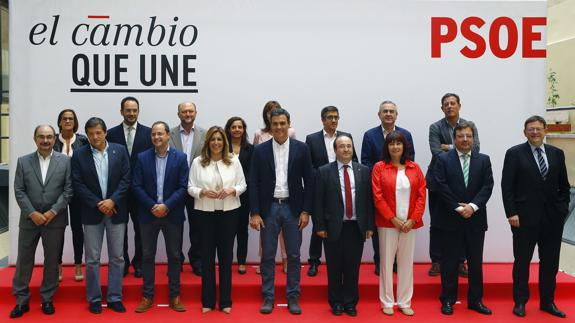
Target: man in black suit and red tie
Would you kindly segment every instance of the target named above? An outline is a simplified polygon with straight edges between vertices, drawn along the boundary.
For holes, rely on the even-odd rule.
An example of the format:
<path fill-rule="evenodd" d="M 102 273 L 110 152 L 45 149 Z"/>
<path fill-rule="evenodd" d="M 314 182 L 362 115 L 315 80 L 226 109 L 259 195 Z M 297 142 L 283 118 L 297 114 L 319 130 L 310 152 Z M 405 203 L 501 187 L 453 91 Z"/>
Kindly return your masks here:
<path fill-rule="evenodd" d="M 334 106 L 327 106 L 321 110 L 321 120 L 323 125 L 323 129 L 307 136 L 305 142 L 309 149 L 313 167 L 316 173 L 318 168 L 336 160 L 336 153 L 333 147 L 333 143 L 338 135 L 346 135 L 351 138 L 351 134 L 337 130 L 339 119 L 340 118 L 338 109 Z M 307 275 L 311 277 L 316 276 L 318 272 L 318 268 L 321 263 L 320 259 L 322 252 L 322 243 L 323 239 L 319 236 L 312 233 L 310 238 L 309 251 L 309 257 L 308 261 L 309 267 Z M 352 159 L 355 163 L 358 161 L 354 147 L 352 147 Z"/>
<path fill-rule="evenodd" d="M 515 304 L 513 310 L 514 315 L 521 317 L 526 316 L 525 305 L 529 298 L 529 268 L 535 246 L 538 245 L 539 257 L 539 287 L 540 309 L 558 317 L 565 318 L 566 314 L 557 308 L 554 302 L 554 295 L 556 284 L 556 275 L 558 271 L 562 234 L 570 200 L 570 187 L 566 169 L 564 152 L 556 147 L 543 143 L 547 129 L 545 120 L 539 116 L 532 116 L 524 122 L 524 132 L 527 142 L 513 147 L 506 151 L 501 184 L 505 212 L 513 234 L 513 251 L 515 259 L 513 269 L 513 296 Z"/>
<path fill-rule="evenodd" d="M 439 198 L 437 209 L 436 225 L 440 232 L 441 258 L 440 262 L 442 291 L 440 297 L 442 305 L 441 312 L 445 315 L 453 315 L 453 306 L 457 300 L 459 258 L 464 250 L 467 257 L 469 272 L 469 284 L 467 296 L 468 308 L 481 314 L 489 315 L 493 312 L 482 303 L 483 293 L 483 275 L 482 271 L 484 238 L 487 227 L 487 218 L 486 205 L 491 195 L 494 184 L 490 159 L 487 155 L 472 151 L 474 140 L 474 129 L 472 124 L 467 122 L 459 122 L 454 129 L 454 140 L 455 148 L 438 155 L 436 161 L 433 172 L 435 184 L 435 191 Z"/>

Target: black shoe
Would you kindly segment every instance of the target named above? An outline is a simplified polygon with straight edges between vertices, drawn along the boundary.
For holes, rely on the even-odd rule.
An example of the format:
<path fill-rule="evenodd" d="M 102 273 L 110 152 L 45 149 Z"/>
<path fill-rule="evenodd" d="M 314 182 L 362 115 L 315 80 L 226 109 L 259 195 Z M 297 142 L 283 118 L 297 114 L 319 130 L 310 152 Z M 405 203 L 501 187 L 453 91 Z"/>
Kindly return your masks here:
<path fill-rule="evenodd" d="M 566 314 L 557 308 L 555 304 L 553 303 L 552 303 L 545 305 L 541 305 L 540 308 L 541 310 L 557 317 L 564 318 L 566 318 Z"/>
<path fill-rule="evenodd" d="M 318 265 L 316 264 L 310 264 L 309 267 L 307 274 L 310 277 L 315 277 L 317 275 L 318 271 Z"/>
<path fill-rule="evenodd" d="M 481 314 L 487 315 L 491 315 L 492 313 L 492 311 L 481 302 L 477 302 L 473 304 L 468 304 L 468 309 L 474 310 L 475 311 Z"/>
<path fill-rule="evenodd" d="M 17 318 L 23 316 L 23 314 L 29 312 L 29 306 L 28 304 L 25 304 L 21 305 L 16 305 L 10 313 L 10 318 Z"/>
<path fill-rule="evenodd" d="M 440 264 L 436 262 L 433 262 L 429 270 L 428 271 L 428 275 L 433 277 L 435 276 L 439 276 L 440 274 Z"/>
<path fill-rule="evenodd" d="M 446 303 L 442 303 L 441 309 L 441 313 L 445 315 L 452 315 L 453 313 L 453 309 L 452 305 L 448 302 L 444 302 Z"/>
<path fill-rule="evenodd" d="M 260 313 L 264 314 L 268 314 L 272 313 L 274 306 L 274 301 L 270 299 L 265 299 L 263 303 L 260 308 Z"/>
<path fill-rule="evenodd" d="M 513 308 L 513 314 L 514 314 L 519 317 L 524 317 L 526 314 L 525 308 L 525 304 L 521 303 L 515 303 L 514 307 Z"/>
<path fill-rule="evenodd" d="M 43 313 L 47 315 L 51 315 L 55 313 L 55 308 L 52 302 L 43 302 L 41 306 L 41 309 Z"/>
<path fill-rule="evenodd" d="M 201 277 L 202 275 L 202 271 L 201 267 L 197 266 L 196 267 L 192 267 L 192 270 L 195 275 Z"/>
<path fill-rule="evenodd" d="M 118 313 L 125 313 L 126 311 L 126 309 L 120 300 L 116 302 L 108 302 L 107 305 L 108 308 Z"/>
<path fill-rule="evenodd" d="M 101 314 L 102 312 L 102 305 L 100 301 L 96 301 L 89 304 L 89 311 L 94 314 Z"/>
<path fill-rule="evenodd" d="M 345 311 L 346 314 L 353 317 L 357 316 L 357 312 L 356 307 L 352 305 L 347 305 L 349 306 L 346 306 L 344 311 Z"/>
<path fill-rule="evenodd" d="M 332 313 L 337 316 L 341 316 L 344 311 L 344 309 L 342 305 L 340 304 L 334 304 L 332 308 Z"/>
<path fill-rule="evenodd" d="M 134 276 L 137 278 L 142 278 L 143 276 L 143 274 L 141 268 L 135 268 L 134 271 Z"/>
<path fill-rule="evenodd" d="M 374 274 L 377 276 L 379 276 L 380 272 L 380 264 L 378 263 L 376 263 L 375 266 Z"/>
<path fill-rule="evenodd" d="M 293 298 L 289 299 L 288 300 L 288 308 L 290 313 L 296 315 L 298 315 L 302 313 L 301 307 L 299 305 L 297 301 L 297 299 Z"/>

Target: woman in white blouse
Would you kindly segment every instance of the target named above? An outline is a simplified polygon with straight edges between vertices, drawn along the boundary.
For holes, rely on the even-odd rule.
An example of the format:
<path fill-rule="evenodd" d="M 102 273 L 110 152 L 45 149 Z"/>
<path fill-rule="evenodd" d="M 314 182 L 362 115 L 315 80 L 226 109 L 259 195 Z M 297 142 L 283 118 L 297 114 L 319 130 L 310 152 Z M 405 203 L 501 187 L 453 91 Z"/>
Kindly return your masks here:
<path fill-rule="evenodd" d="M 214 126 L 207 130 L 204 144 L 200 155 L 193 160 L 189 175 L 188 192 L 194 199 L 194 205 L 201 227 L 202 269 L 202 312 L 206 313 L 214 309 L 216 305 L 215 257 L 217 252 L 219 268 L 219 308 L 225 313 L 230 313 L 232 303 L 231 299 L 233 247 L 238 218 L 237 211 L 240 206 L 240 196 L 246 189 L 246 183 L 240 162 L 238 158 L 229 153 L 229 143 L 222 128 Z"/>
<path fill-rule="evenodd" d="M 422 217 L 425 209 L 426 189 L 425 178 L 419 166 L 409 158 L 409 144 L 404 136 L 398 131 L 394 131 L 386 136 L 382 151 L 382 161 L 375 164 L 372 173 L 372 186 L 375 211 L 375 218 L 379 236 L 381 267 L 379 289 L 379 297 L 384 315 L 394 315 L 393 307 L 395 302 L 393 290 L 393 266 L 394 258 L 397 257 L 397 305 L 402 313 L 409 316 L 415 315 L 410 305 L 413 292 L 413 262 L 415 242 L 415 230 L 423 226 Z"/>

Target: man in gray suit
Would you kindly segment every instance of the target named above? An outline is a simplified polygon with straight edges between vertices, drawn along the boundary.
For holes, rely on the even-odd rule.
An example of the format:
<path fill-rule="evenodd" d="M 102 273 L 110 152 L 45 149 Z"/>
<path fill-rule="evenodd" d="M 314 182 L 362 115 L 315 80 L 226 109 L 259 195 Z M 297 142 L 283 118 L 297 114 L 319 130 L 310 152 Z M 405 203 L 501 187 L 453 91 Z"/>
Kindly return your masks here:
<path fill-rule="evenodd" d="M 328 278 L 328 301 L 334 315 L 340 315 L 344 312 L 351 316 L 357 316 L 356 306 L 359 298 L 358 284 L 359 272 L 363 250 L 364 240 L 372 237 L 374 230 L 374 219 L 370 169 L 352 160 L 353 152 L 353 143 L 350 135 L 340 133 L 332 144 L 336 154 L 336 161 L 330 163 L 320 167 L 317 172 L 314 193 L 314 205 L 312 215 L 315 234 L 324 239 Z"/>
<path fill-rule="evenodd" d="M 428 168 L 426 176 L 426 182 L 429 193 L 429 209 L 431 221 L 430 230 L 430 240 L 429 249 L 432 265 L 428 272 L 429 276 L 436 276 L 440 275 L 440 266 L 439 264 L 441 259 L 440 232 L 434 219 L 438 217 L 438 208 L 439 198 L 435 192 L 435 188 L 436 184 L 434 180 L 433 171 L 434 165 L 438 157 L 441 153 L 454 149 L 454 128 L 460 123 L 467 122 L 472 126 L 473 132 L 473 142 L 472 153 L 479 153 L 480 144 L 477 130 L 474 123 L 467 121 L 459 116 L 459 112 L 461 108 L 460 99 L 458 95 L 453 93 L 446 93 L 441 100 L 441 108 L 445 117 L 430 125 L 429 130 L 429 144 L 432 155 L 432 159 Z M 463 277 L 468 277 L 468 270 L 465 264 L 465 255 L 461 255 L 459 269 L 459 275 Z"/>
<path fill-rule="evenodd" d="M 18 159 L 14 183 L 14 188 L 16 200 L 21 210 L 19 225 L 18 252 L 15 274 L 13 280 L 13 294 L 17 300 L 17 304 L 10 314 L 10 318 L 20 317 L 29 310 L 29 303 L 30 297 L 29 284 L 32 274 L 36 248 L 41 237 L 44 251 L 44 257 L 43 278 L 40 289 L 42 304 L 41 308 L 43 313 L 48 315 L 55 314 L 55 309 L 52 300 L 58 286 L 58 268 L 60 247 L 63 242 L 65 228 L 68 222 L 67 206 L 72 197 L 71 167 L 70 158 L 63 154 L 53 151 L 56 136 L 53 128 L 48 125 L 39 125 L 34 132 L 34 138 L 37 148 L 36 152 L 23 156 Z"/>
<path fill-rule="evenodd" d="M 178 105 L 178 116 L 181 122 L 180 125 L 175 127 L 170 130 L 170 139 L 169 143 L 170 147 L 185 153 L 187 157 L 188 165 L 191 166 L 193 159 L 199 156 L 205 139 L 206 130 L 200 126 L 194 125 L 197 113 L 197 109 L 195 104 L 191 102 L 183 102 Z M 188 252 L 189 261 L 193 271 L 197 276 L 201 276 L 202 273 L 200 240 L 199 233 L 199 225 L 197 219 L 194 215 L 194 199 L 190 196 L 186 194 L 185 202 L 188 218 L 189 230 L 190 248 Z M 185 259 L 183 253 L 181 254 L 182 262 Z"/>

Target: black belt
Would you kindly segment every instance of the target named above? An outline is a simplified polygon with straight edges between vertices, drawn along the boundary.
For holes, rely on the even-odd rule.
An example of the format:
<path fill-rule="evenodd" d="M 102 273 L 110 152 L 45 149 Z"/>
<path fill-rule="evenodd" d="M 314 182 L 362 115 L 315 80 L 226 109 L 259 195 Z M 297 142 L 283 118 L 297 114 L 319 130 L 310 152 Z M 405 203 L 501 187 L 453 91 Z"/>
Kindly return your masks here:
<path fill-rule="evenodd" d="M 289 203 L 289 198 L 273 198 L 272 201 L 279 204 L 284 204 Z"/>

